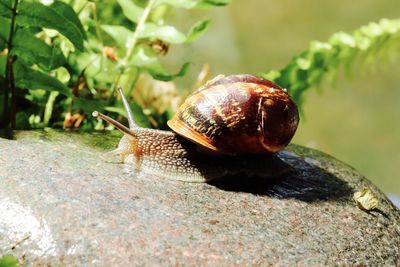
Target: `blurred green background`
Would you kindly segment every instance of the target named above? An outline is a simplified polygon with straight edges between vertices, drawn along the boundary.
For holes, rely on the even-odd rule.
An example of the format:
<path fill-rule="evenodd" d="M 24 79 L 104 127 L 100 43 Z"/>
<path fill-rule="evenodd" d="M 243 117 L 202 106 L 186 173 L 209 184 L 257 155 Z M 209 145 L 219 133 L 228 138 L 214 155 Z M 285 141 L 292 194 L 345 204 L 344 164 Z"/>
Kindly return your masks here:
<path fill-rule="evenodd" d="M 172 16 L 176 23 L 183 25 L 206 16 L 212 18 L 213 23 L 208 32 L 198 41 L 188 47 L 172 47 L 172 56 L 179 60 L 190 58 L 194 63 L 194 69 L 200 69 L 203 63 L 210 63 L 213 74 L 250 73 L 257 73 L 274 69 L 278 70 L 285 66 L 292 57 L 307 49 L 311 40 L 327 41 L 332 34 L 339 31 L 350 32 L 372 21 L 378 21 L 382 18 L 400 18 L 399 0 L 356 0 L 352 1 L 338 0 L 304 0 L 300 1 L 288 0 L 272 0 L 268 1 L 252 0 L 237 0 L 227 7 L 215 9 L 206 14 L 204 11 L 192 12 L 179 11 Z M 355 70 L 350 80 L 341 75 L 335 85 L 325 83 L 321 90 L 311 89 L 305 95 L 304 115 L 293 142 L 326 152 L 351 165 L 360 171 L 377 185 L 385 192 L 400 195 L 400 180 L 398 167 L 400 163 L 400 75 L 400 63 L 390 59 L 384 62 L 377 61 L 374 70 Z"/>

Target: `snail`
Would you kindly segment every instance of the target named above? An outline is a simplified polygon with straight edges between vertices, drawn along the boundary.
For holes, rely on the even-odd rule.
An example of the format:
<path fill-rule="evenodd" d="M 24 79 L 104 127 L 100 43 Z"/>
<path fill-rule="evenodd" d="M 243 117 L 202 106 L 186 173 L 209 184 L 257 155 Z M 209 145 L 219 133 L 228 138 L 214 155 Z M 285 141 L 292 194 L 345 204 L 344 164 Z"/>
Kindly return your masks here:
<path fill-rule="evenodd" d="M 122 163 L 133 164 L 136 170 L 160 177 L 192 182 L 208 182 L 214 179 L 232 175 L 241 175 L 263 177 L 267 178 L 279 175 L 285 170 L 280 159 L 273 155 L 286 147 L 292 138 L 297 128 L 299 121 L 297 106 L 286 91 L 272 82 L 259 77 L 247 74 L 226 76 L 219 75 L 191 94 L 180 107 L 172 119 L 166 123 L 174 131 L 167 131 L 143 128 L 139 127 L 135 122 L 132 113 L 120 87 L 118 88 L 128 118 L 129 128 L 109 117 L 96 111 L 92 112 L 94 117 L 98 117 L 112 124 L 124 133 L 117 148 L 111 153 L 120 156 Z"/>

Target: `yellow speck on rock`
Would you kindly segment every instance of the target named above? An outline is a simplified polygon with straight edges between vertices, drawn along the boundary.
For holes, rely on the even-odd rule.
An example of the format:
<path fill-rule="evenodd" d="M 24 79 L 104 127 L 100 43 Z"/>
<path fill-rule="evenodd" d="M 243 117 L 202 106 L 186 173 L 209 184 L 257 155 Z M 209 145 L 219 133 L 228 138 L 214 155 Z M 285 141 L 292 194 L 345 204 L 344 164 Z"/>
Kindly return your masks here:
<path fill-rule="evenodd" d="M 367 188 L 364 188 L 363 190 L 355 192 L 353 195 L 353 198 L 357 204 L 358 207 L 363 210 L 369 211 L 373 210 L 377 208 L 379 202 L 378 200 L 371 190 Z"/>

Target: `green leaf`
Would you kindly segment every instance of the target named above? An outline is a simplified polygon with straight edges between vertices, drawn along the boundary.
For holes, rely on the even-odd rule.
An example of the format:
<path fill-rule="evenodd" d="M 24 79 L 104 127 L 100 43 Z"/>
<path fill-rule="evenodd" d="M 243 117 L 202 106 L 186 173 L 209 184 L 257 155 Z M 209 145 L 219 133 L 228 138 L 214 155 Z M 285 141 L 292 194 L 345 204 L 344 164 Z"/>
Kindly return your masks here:
<path fill-rule="evenodd" d="M 77 97 L 78 98 L 74 98 L 73 107 L 75 109 L 81 109 L 86 113 L 91 114 L 95 110 L 101 111 L 105 110 L 111 112 L 116 113 L 125 117 L 127 116 L 125 111 L 121 103 L 119 103 L 115 106 L 108 106 L 106 101 L 86 99 Z M 130 106 L 133 113 L 135 121 L 139 126 L 149 128 L 151 127 L 150 122 L 149 124 L 148 119 L 139 105 L 135 103 L 131 103 Z"/>
<path fill-rule="evenodd" d="M 13 42 L 13 46 L 12 53 L 17 56 L 21 59 L 25 61 L 29 65 L 38 64 L 42 68 L 47 71 L 49 71 L 59 67 L 65 64 L 66 60 L 60 48 L 56 46 L 51 46 L 47 45 L 44 41 L 36 37 L 31 33 L 29 29 L 25 28 L 16 32 Z"/>
<path fill-rule="evenodd" d="M 189 9 L 196 8 L 209 8 L 217 6 L 223 6 L 227 5 L 231 3 L 231 0 L 197 0 L 199 1 L 191 0 L 157 0 L 157 5 L 167 4 L 167 5 L 179 8 Z"/>
<path fill-rule="evenodd" d="M 81 32 L 80 28 L 68 19 L 68 15 L 62 14 L 60 10 L 56 4 L 57 10 L 51 6 L 46 6 L 40 3 L 36 2 L 29 2 L 23 1 L 19 6 L 19 12 L 16 21 L 18 25 L 26 27 L 42 27 L 56 30 L 70 40 L 74 46 L 78 49 L 82 51 L 83 49 L 83 42 L 85 37 Z"/>
<path fill-rule="evenodd" d="M 182 77 L 186 74 L 189 69 L 190 65 L 190 62 L 187 62 L 183 64 L 178 72 L 174 74 L 169 74 L 165 72 L 156 72 L 150 69 L 148 70 L 150 74 L 154 78 L 158 80 L 165 81 L 170 81 L 178 77 Z"/>
<path fill-rule="evenodd" d="M 145 115 L 141 106 L 134 102 L 132 102 L 131 104 L 130 102 L 130 107 L 134 115 L 134 119 L 137 124 L 141 127 L 147 128 L 151 128 L 151 125 L 149 121 L 147 116 Z M 121 104 L 120 104 L 116 106 L 108 106 L 103 109 L 107 111 L 116 113 L 125 117 L 127 117 L 127 114 L 121 103 Z"/>
<path fill-rule="evenodd" d="M 137 48 L 134 54 L 129 63 L 135 66 L 140 67 L 144 67 L 148 69 L 163 71 L 163 68 L 156 54 L 149 47 L 145 46 L 142 45 Z"/>
<path fill-rule="evenodd" d="M 132 0 L 117 0 L 117 1 L 121 7 L 124 14 L 126 18 L 127 18 L 133 22 L 137 23 L 141 17 L 144 11 L 141 7 L 137 6 Z"/>
<path fill-rule="evenodd" d="M 273 70 L 266 73 L 262 73 L 259 75 L 266 79 L 270 80 L 274 82 L 281 76 L 281 73 L 279 71 L 275 71 Z"/>
<path fill-rule="evenodd" d="M 309 69 L 311 65 L 311 61 L 305 58 L 301 57 L 298 57 L 296 61 L 298 66 L 301 70 L 305 70 Z"/>
<path fill-rule="evenodd" d="M 186 37 L 186 42 L 189 43 L 190 43 L 196 40 L 203 35 L 210 25 L 211 21 L 207 19 L 198 22 L 192 26 L 188 33 Z"/>
<path fill-rule="evenodd" d="M 9 37 L 10 23 L 10 19 L 4 18 L 5 17 L 0 17 L 0 25 L 3 25 L 0 28 L 0 40 L 4 41 L 2 42 L 7 42 Z"/>
<path fill-rule="evenodd" d="M 190 43 L 194 41 L 200 37 L 207 29 L 210 24 L 210 20 L 202 20 L 193 25 L 186 36 L 182 32 L 178 31 L 175 27 L 167 25 L 157 25 L 153 23 L 145 23 L 142 29 L 138 34 L 138 37 L 142 39 L 156 39 L 161 40 L 167 43 L 178 44 L 186 42 Z M 126 28 L 122 26 L 110 25 L 101 25 L 102 29 L 106 32 L 117 42 L 120 47 L 124 47 L 127 42 L 129 37 L 134 34 Z"/>
<path fill-rule="evenodd" d="M 0 16 L 6 17 L 9 18 L 12 16 L 12 0 L 1 0 L 0 3 Z"/>
<path fill-rule="evenodd" d="M 111 112 L 116 113 L 125 117 L 127 117 L 127 115 L 125 111 L 123 106 L 121 105 L 117 106 L 108 106 L 104 107 L 104 110 Z"/>
<path fill-rule="evenodd" d="M 147 70 L 152 76 L 154 78 L 159 80 L 168 81 L 172 80 L 177 77 L 181 77 L 185 75 L 189 69 L 190 63 L 185 63 L 176 74 L 169 74 L 164 68 L 160 62 L 158 58 L 156 53 L 150 48 L 146 46 L 139 46 L 135 52 L 132 58 L 129 63 L 134 66 L 143 68 Z"/>
<path fill-rule="evenodd" d="M 338 32 L 331 37 L 329 41 L 332 45 L 339 45 L 344 44 L 342 45 L 348 46 L 352 48 L 356 47 L 356 43 L 355 40 L 351 35 L 344 32 Z"/>
<path fill-rule="evenodd" d="M 75 12 L 71 6 L 61 1 L 55 1 L 49 6 L 59 14 L 62 14 L 68 21 L 73 23 L 79 30 L 83 39 L 87 39 L 86 33 L 81 22 L 80 21 L 78 16 Z"/>
<path fill-rule="evenodd" d="M 81 53 L 77 59 L 77 66 L 79 70 L 84 70 L 85 75 L 89 83 L 93 79 L 106 83 L 113 83 L 120 71 L 116 65 L 116 63 L 108 59 L 101 54 L 87 53 Z"/>
<path fill-rule="evenodd" d="M 73 103 L 73 108 L 76 109 L 80 109 L 84 111 L 86 113 L 91 114 L 93 111 L 98 110 L 104 110 L 105 106 L 106 108 L 107 102 L 105 101 L 97 100 L 87 99 L 79 97 L 75 97 Z"/>
<path fill-rule="evenodd" d="M 189 0 L 158 0 L 156 4 L 157 5 L 167 4 L 168 5 L 174 7 L 189 9 L 190 9 L 194 8 L 197 4 L 197 1 Z"/>
<path fill-rule="evenodd" d="M 271 71 L 261 76 L 271 78 L 280 85 L 288 89 L 296 102 L 300 105 L 302 101 L 302 96 L 309 88 L 320 86 L 324 79 L 334 78 L 343 65 L 348 73 L 351 66 L 356 66 L 356 69 L 360 69 L 361 63 L 370 62 L 374 60 L 378 61 L 381 57 L 383 52 L 398 52 L 398 41 L 400 38 L 400 19 L 389 20 L 384 19 L 377 23 L 371 23 L 362 27 L 350 34 L 343 32 L 339 32 L 332 35 L 328 42 L 322 42 L 314 41 L 310 43 L 309 49 L 294 58 L 280 71 Z"/>
<path fill-rule="evenodd" d="M 151 125 L 147 116 L 145 115 L 141 106 L 134 102 L 130 104 L 130 107 L 134 115 L 134 119 L 137 124 L 142 127 L 149 128 L 151 128 Z"/>
<path fill-rule="evenodd" d="M 14 63 L 14 70 L 15 80 L 17 87 L 29 89 L 43 89 L 49 91 L 57 91 L 66 96 L 70 96 L 72 91 L 57 79 L 42 72 L 37 70 L 32 69 L 25 65 L 18 60 Z"/>
<path fill-rule="evenodd" d="M 140 38 L 147 38 L 158 39 L 164 41 L 168 43 L 176 44 L 183 43 L 186 41 L 186 36 L 182 33 L 172 26 L 167 25 L 163 26 L 160 26 L 153 23 L 145 23 L 143 28 L 142 29 L 138 34 L 139 39 Z"/>
<path fill-rule="evenodd" d="M 0 267 L 18 267 L 18 259 L 15 257 L 11 255 L 5 255 L 0 258 Z"/>
<path fill-rule="evenodd" d="M 124 48 L 125 48 L 129 38 L 132 38 L 133 34 L 132 32 L 125 27 L 124 26 L 114 25 L 101 25 L 101 28 L 109 35 L 113 38 L 119 47 Z"/>
<path fill-rule="evenodd" d="M 196 6 L 198 8 L 208 8 L 218 6 L 225 6 L 231 3 L 231 0 L 199 0 Z"/>
<path fill-rule="evenodd" d="M 6 55 L 0 55 L 0 77 L 5 77 L 6 62 L 7 58 L 6 60 Z"/>
<path fill-rule="evenodd" d="M 0 51 L 1 51 L 7 47 L 7 44 L 4 40 L 0 39 Z"/>
<path fill-rule="evenodd" d="M 28 92 L 25 96 L 25 100 L 26 99 L 33 103 L 41 105 L 45 103 L 45 102 L 47 91 L 42 89 L 30 89 L 32 90 L 28 90 Z"/>
<path fill-rule="evenodd" d="M 59 93 L 58 91 L 52 91 L 49 96 L 48 100 L 46 104 L 43 118 L 43 122 L 45 127 L 49 124 L 53 111 L 55 100 Z"/>
<path fill-rule="evenodd" d="M 67 69 L 63 67 L 61 67 L 57 69 L 56 68 L 55 72 L 57 79 L 61 82 L 66 83 L 70 81 L 71 77 L 71 76 Z"/>

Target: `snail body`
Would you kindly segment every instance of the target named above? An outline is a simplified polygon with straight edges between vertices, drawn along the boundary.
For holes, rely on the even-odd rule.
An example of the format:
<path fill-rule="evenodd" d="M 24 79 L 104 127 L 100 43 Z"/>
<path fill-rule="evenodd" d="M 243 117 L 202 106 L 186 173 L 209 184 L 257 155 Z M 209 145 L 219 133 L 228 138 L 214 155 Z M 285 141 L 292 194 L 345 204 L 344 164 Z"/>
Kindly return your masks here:
<path fill-rule="evenodd" d="M 119 87 L 119 91 L 128 116 L 129 128 L 122 125 L 111 118 L 95 111 L 93 115 L 109 122 L 125 133 L 114 153 L 120 156 L 122 162 L 132 164 L 136 170 L 171 179 L 195 182 L 205 182 L 226 176 L 241 174 L 248 176 L 272 177 L 281 174 L 283 169 L 275 167 L 283 165 L 272 154 L 284 149 L 295 133 L 299 120 L 297 108 L 295 104 L 284 90 L 270 81 L 251 75 L 240 75 L 224 76 L 220 75 L 215 78 L 190 95 L 178 110 L 176 115 L 167 123 L 174 132 L 142 128 L 136 125 L 128 103 Z"/>

